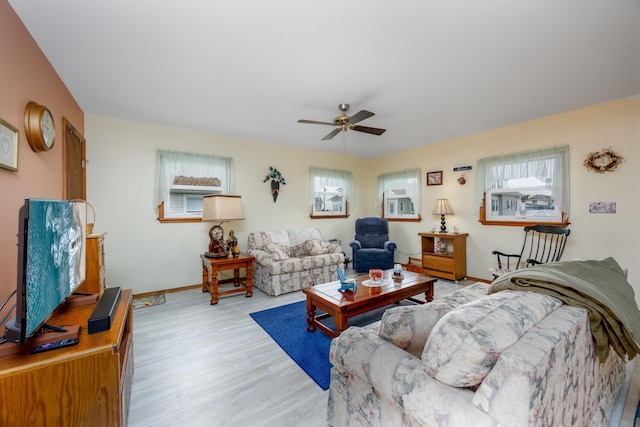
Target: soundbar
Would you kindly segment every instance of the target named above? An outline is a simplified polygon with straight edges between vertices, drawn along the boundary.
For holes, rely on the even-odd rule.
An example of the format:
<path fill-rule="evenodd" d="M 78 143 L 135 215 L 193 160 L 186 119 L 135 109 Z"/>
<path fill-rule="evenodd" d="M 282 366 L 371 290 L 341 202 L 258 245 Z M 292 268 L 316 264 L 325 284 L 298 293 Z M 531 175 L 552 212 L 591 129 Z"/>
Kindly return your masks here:
<path fill-rule="evenodd" d="M 112 322 L 119 300 L 121 292 L 121 287 L 115 287 L 113 288 L 107 288 L 101 297 L 88 320 L 88 333 L 91 334 L 109 330 L 111 327 Z"/>

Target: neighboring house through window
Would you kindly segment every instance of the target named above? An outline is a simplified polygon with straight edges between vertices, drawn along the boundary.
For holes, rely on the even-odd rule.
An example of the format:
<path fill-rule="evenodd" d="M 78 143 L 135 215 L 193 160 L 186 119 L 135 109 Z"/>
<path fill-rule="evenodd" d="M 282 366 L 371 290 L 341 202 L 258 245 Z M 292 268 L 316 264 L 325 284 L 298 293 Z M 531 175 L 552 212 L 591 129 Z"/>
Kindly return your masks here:
<path fill-rule="evenodd" d="M 202 217 L 202 206 L 203 196 L 207 194 L 233 194 L 232 169 L 232 159 L 218 156 L 180 152 L 159 150 L 157 156 L 158 168 L 156 198 L 158 209 L 158 220 L 166 222 L 200 221 Z"/>
<path fill-rule="evenodd" d="M 383 205 L 383 217 L 392 220 L 420 220 L 420 216 L 419 207 L 421 206 L 420 197 L 420 168 L 401 172 L 386 174 L 378 176 L 378 205 Z"/>
<path fill-rule="evenodd" d="M 348 217 L 348 208 L 353 199 L 353 186 L 352 173 L 348 171 L 311 167 L 310 172 L 311 218 L 342 217 Z"/>
<path fill-rule="evenodd" d="M 569 146 L 562 146 L 477 160 L 477 195 L 481 202 L 480 220 L 483 224 L 504 225 L 516 225 L 541 223 L 568 224 L 569 212 Z"/>

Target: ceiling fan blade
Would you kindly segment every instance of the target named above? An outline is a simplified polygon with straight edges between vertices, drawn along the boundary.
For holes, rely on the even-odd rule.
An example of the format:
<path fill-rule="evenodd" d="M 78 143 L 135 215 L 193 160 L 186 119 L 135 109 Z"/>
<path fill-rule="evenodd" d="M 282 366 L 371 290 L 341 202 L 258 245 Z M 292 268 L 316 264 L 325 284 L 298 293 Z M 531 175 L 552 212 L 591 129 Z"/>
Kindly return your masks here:
<path fill-rule="evenodd" d="M 387 129 L 376 128 L 356 125 L 351 127 L 352 130 L 372 134 L 378 135 L 382 135 L 386 130 Z"/>
<path fill-rule="evenodd" d="M 353 124 L 361 121 L 370 117 L 374 115 L 374 113 L 364 110 L 362 110 L 350 117 L 349 122 Z"/>
<path fill-rule="evenodd" d="M 323 138 L 321 139 L 324 140 L 329 140 L 336 136 L 341 130 L 341 128 L 337 128 L 335 129 Z"/>
<path fill-rule="evenodd" d="M 332 126 L 335 124 L 331 122 L 326 122 L 307 120 L 301 119 L 297 121 L 299 122 L 297 123 L 312 124 L 330 125 Z"/>

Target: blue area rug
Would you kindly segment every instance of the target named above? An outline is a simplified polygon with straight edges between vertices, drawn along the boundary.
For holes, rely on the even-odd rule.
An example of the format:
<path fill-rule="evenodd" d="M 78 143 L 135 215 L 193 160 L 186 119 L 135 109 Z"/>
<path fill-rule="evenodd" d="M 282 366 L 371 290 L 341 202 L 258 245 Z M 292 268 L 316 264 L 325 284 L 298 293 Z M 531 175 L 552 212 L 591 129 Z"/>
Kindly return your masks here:
<path fill-rule="evenodd" d="M 297 302 L 249 314 L 302 369 L 324 390 L 329 389 L 330 375 L 329 350 L 331 338 L 321 331 L 310 332 L 306 331 L 306 301 Z M 348 326 L 364 326 L 379 320 L 386 309 L 397 305 L 393 304 L 349 319 Z M 335 330 L 335 322 L 331 316 L 321 322 Z M 400 305 L 414 304 L 408 301 L 402 301 Z"/>

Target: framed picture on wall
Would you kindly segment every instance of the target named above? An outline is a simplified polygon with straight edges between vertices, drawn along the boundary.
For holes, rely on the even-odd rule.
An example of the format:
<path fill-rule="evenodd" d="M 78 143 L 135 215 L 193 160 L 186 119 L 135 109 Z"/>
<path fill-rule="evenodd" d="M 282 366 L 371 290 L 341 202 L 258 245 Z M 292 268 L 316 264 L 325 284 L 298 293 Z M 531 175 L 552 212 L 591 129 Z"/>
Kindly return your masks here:
<path fill-rule="evenodd" d="M 426 182 L 427 186 L 436 185 L 442 185 L 442 171 L 438 171 L 434 172 L 428 172 L 426 178 Z"/>
<path fill-rule="evenodd" d="M 0 118 L 0 167 L 13 171 L 17 171 L 18 165 L 18 129 L 14 127 L 7 122 Z"/>

